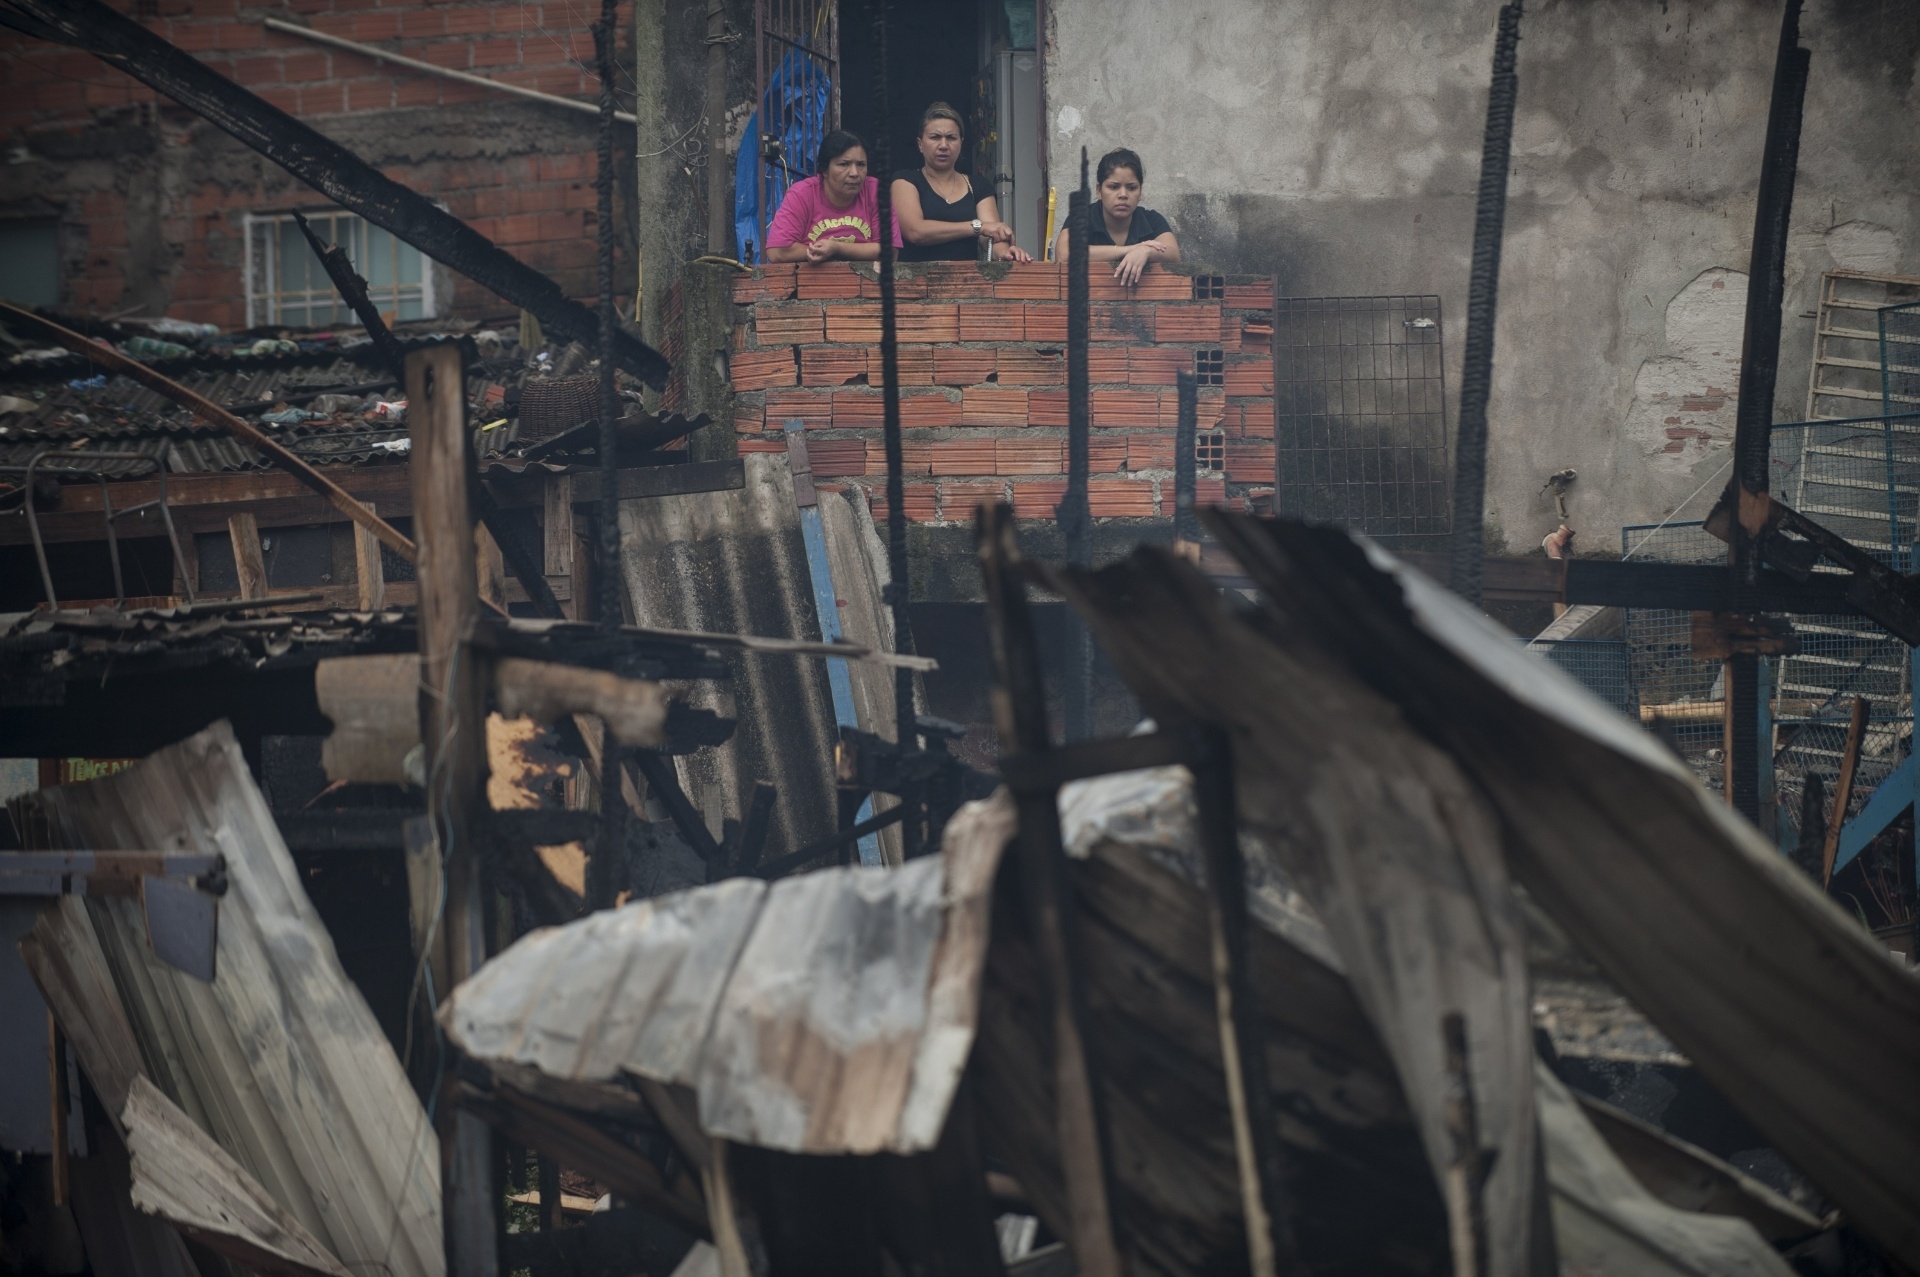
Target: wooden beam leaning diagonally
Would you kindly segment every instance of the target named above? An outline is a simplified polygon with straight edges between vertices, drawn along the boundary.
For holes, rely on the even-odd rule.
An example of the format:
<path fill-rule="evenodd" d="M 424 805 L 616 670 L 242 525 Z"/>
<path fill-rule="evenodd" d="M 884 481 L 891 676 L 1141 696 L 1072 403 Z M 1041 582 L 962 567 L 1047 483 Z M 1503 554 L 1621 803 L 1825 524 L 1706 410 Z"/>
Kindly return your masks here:
<path fill-rule="evenodd" d="M 1047 787 L 1015 796 L 1019 815 L 1018 856 L 1030 926 L 1050 1000 L 1057 1124 L 1070 1217 L 1069 1243 L 1081 1277 L 1121 1277 L 1124 1267 L 1114 1230 L 1112 1170 L 1101 1088 L 1087 1041 L 1088 1018 L 1077 973 L 1072 885 L 1068 877 L 1055 791 Z M 1020 570 L 1020 559 L 1011 509 L 1004 504 L 983 505 L 976 516 L 976 543 L 984 575 L 990 654 L 997 682 L 991 701 L 1003 752 L 1037 757 L 1051 749 L 1037 645 Z"/>
<path fill-rule="evenodd" d="M 0 314 L 9 322 L 18 321 L 60 345 L 117 374 L 130 378 L 268 455 L 279 466 L 311 488 L 409 562 L 414 561 L 414 543 L 301 458 L 256 427 L 190 389 L 111 348 L 11 304 L 0 302 Z"/>

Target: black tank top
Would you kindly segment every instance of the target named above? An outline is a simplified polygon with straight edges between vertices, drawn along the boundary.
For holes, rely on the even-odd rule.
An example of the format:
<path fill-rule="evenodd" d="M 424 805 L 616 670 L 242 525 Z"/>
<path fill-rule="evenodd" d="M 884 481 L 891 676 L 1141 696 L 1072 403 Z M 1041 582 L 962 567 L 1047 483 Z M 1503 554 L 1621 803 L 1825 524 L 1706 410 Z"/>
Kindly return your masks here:
<path fill-rule="evenodd" d="M 909 181 L 918 193 L 923 218 L 930 221 L 969 223 L 976 218 L 979 200 L 993 197 L 993 191 L 973 175 L 967 175 L 968 189 L 959 200 L 949 203 L 932 189 L 921 167 L 896 171 L 893 179 Z M 898 252 L 901 261 L 973 261 L 979 258 L 978 238 L 963 238 L 942 243 L 917 245 L 907 242 Z"/>

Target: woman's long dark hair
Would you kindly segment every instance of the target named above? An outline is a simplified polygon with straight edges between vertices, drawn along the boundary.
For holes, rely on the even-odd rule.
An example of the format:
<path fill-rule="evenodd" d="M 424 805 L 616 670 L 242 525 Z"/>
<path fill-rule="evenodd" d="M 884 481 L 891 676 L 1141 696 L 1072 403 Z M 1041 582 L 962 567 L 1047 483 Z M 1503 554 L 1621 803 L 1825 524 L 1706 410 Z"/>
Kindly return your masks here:
<path fill-rule="evenodd" d="M 1144 167 L 1137 153 L 1128 148 L 1117 148 L 1102 156 L 1097 165 L 1096 185 L 1103 184 L 1112 173 L 1120 168 L 1130 168 L 1135 172 L 1137 180 L 1144 186 Z"/>
<path fill-rule="evenodd" d="M 856 147 L 867 149 L 863 140 L 857 135 L 849 131 L 836 129 L 826 134 L 818 150 L 814 170 L 815 174 L 823 176 L 830 164 L 848 151 Z"/>

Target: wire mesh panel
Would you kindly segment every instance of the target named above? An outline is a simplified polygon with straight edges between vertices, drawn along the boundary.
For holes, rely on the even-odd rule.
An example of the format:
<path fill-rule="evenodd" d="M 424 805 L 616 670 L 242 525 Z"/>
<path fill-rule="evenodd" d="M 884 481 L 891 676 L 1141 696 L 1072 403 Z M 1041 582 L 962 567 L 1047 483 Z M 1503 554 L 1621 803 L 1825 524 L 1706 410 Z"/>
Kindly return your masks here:
<path fill-rule="evenodd" d="M 1855 780 L 1856 807 L 1909 752 L 1911 735 L 1910 656 L 1905 644 L 1865 617 L 1838 615 L 1793 617 L 1799 651 L 1777 661 L 1773 692 L 1776 786 L 1785 809 L 1796 813 L 1807 775 L 1820 774 L 1831 785 L 1837 775 L 1854 698 L 1867 697 L 1871 710 Z M 1773 487 L 1792 506 L 1888 564 L 1905 566 L 1913 534 L 1916 493 L 1920 493 L 1920 419 L 1871 418 L 1777 425 L 1772 432 Z M 1839 571 L 1828 563 L 1815 570 Z"/>
<path fill-rule="evenodd" d="M 1398 544 L 1444 537 L 1450 529 L 1450 485 L 1440 300 L 1437 296 L 1385 296 L 1377 297 L 1276 297 L 1273 339 L 1276 428 L 1276 512 L 1331 523 Z"/>
<path fill-rule="evenodd" d="M 1723 736 L 1721 662 L 1700 659 L 1693 654 L 1691 616 L 1687 610 L 1625 609 L 1623 631 L 1628 653 L 1630 683 L 1641 720 L 1671 743 L 1711 788 L 1720 789 L 1719 752 Z M 1622 558 L 1669 563 L 1694 564 L 1725 563 L 1727 546 L 1707 532 L 1701 522 L 1625 526 L 1622 530 Z"/>
<path fill-rule="evenodd" d="M 1575 639 L 1537 640 L 1527 643 L 1528 650 L 1558 666 L 1601 700 L 1628 717 L 1638 719 L 1638 709 L 1631 676 L 1630 647 L 1626 639 Z"/>

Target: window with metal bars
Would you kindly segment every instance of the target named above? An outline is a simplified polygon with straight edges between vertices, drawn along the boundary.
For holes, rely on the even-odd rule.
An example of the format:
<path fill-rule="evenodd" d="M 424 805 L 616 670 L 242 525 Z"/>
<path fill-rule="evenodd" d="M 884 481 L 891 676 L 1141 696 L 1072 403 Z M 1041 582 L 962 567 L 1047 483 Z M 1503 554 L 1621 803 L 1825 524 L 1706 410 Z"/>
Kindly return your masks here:
<path fill-rule="evenodd" d="M 295 222 L 291 211 L 247 215 L 247 294 L 249 325 L 321 326 L 357 322 Z M 302 212 L 321 240 L 343 247 L 355 270 L 367 281 L 370 300 L 391 322 L 431 318 L 436 314 L 431 265 L 419 250 L 354 214 L 333 208 Z"/>
<path fill-rule="evenodd" d="M 1198 469 L 1212 471 L 1224 471 L 1225 433 L 1219 430 L 1201 430 L 1195 434 L 1195 461 Z"/>

